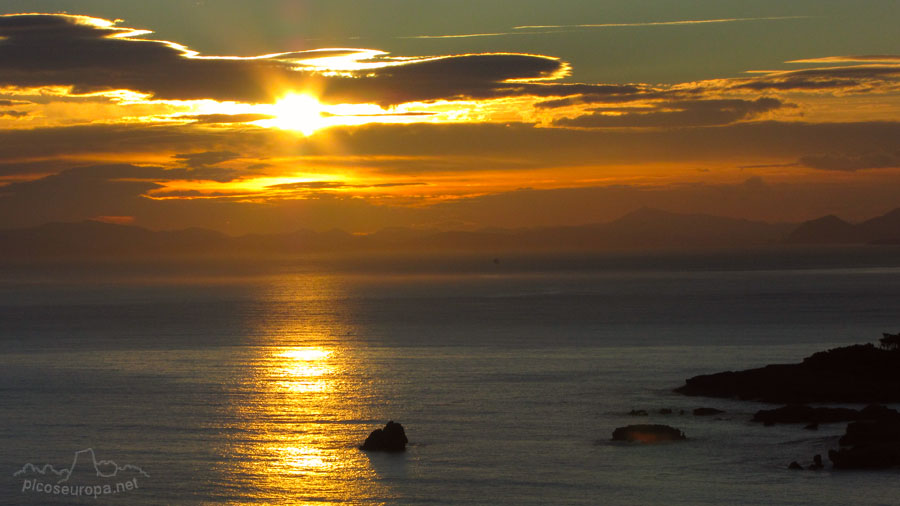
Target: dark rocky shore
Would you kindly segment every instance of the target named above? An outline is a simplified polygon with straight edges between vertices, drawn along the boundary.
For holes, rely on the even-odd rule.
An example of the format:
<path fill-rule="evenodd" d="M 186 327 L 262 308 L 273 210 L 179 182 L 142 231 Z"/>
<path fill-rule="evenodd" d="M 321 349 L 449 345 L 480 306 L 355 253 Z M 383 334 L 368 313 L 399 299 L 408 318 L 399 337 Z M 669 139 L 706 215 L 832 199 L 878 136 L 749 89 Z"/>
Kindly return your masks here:
<path fill-rule="evenodd" d="M 805 429 L 818 429 L 820 423 L 850 422 L 839 442 L 840 447 L 829 451 L 828 456 L 835 469 L 874 469 L 900 466 L 900 413 L 884 406 L 871 404 L 860 410 L 843 407 L 815 407 L 804 405 L 808 403 L 877 403 L 900 402 L 900 334 L 885 334 L 878 347 L 871 344 L 849 346 L 816 353 L 796 364 L 779 364 L 741 371 L 731 371 L 693 377 L 675 391 L 686 395 L 727 398 L 789 404 L 779 408 L 758 411 L 752 420 L 769 425 L 780 423 L 806 424 Z M 813 464 L 806 469 L 823 469 L 822 457 L 816 454 Z M 804 469 L 798 462 L 791 462 L 790 469 Z"/>
<path fill-rule="evenodd" d="M 740 371 L 731 371 L 693 377 L 675 391 L 686 395 L 727 398 L 789 404 L 836 402 L 847 403 L 877 403 L 900 402 L 900 351 L 876 347 L 870 344 L 837 348 L 813 354 L 797 364 L 779 364 Z"/>
<path fill-rule="evenodd" d="M 844 434 L 839 441 L 841 447 L 836 450 L 830 450 L 828 454 L 833 466 L 837 469 L 874 469 L 900 466 L 900 415 L 897 411 L 884 409 L 876 416 L 849 423 Z"/>

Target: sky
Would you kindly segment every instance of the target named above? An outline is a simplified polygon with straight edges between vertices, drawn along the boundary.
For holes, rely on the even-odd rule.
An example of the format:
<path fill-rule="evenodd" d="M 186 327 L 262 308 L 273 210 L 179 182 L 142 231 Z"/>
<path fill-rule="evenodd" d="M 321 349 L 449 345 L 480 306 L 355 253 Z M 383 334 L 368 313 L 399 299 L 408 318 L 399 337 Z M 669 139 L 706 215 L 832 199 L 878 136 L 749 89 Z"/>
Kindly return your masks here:
<path fill-rule="evenodd" d="M 200 227 L 236 234 L 339 228 L 360 234 L 391 226 L 431 229 L 521 228 L 605 222 L 641 207 L 779 222 L 797 222 L 830 214 L 857 221 L 900 207 L 900 1 L 676 1 L 261 0 L 257 1 L 5 0 L 0 13 L 0 228 L 29 227 L 49 222 L 95 220 L 161 229 Z"/>

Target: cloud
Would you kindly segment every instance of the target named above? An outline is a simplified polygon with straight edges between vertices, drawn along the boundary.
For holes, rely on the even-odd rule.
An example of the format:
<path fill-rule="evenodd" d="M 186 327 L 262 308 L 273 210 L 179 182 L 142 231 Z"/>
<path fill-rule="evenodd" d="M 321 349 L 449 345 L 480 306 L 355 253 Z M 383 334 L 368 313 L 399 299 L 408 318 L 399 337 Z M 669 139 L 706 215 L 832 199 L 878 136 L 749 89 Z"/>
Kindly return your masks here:
<path fill-rule="evenodd" d="M 665 99 L 674 100 L 683 99 L 694 95 L 699 96 L 702 92 L 698 90 L 690 90 L 678 91 L 654 89 L 643 85 L 594 85 L 592 90 L 575 86 L 567 90 L 560 86 L 555 91 L 561 95 L 572 95 L 561 98 L 536 102 L 535 107 L 539 109 L 551 109 L 567 107 L 588 105 L 596 103 L 625 103 L 639 101 L 661 100 Z M 564 93 L 568 90 L 572 93 Z"/>
<path fill-rule="evenodd" d="M 717 100 L 742 99 L 748 94 L 757 94 L 761 92 L 841 95 L 855 93 L 892 93 L 900 90 L 900 56 L 888 55 L 868 55 L 870 56 L 829 57 L 787 62 L 833 63 L 837 66 L 781 71 L 759 71 L 753 77 L 718 79 L 668 85 L 652 85 L 637 83 L 622 85 L 587 85 L 559 83 L 546 84 L 548 93 L 542 95 L 535 84 L 531 84 L 531 94 L 537 96 L 560 97 L 535 103 L 535 108 L 548 110 L 597 104 L 625 104 L 638 101 L 643 108 L 649 103 L 655 108 L 649 112 L 655 114 L 661 109 L 673 109 L 696 101 L 697 107 L 703 107 L 702 103 L 712 104 Z M 599 117 L 589 120 L 589 114 L 573 123 L 594 123 L 601 124 L 618 122 L 624 126 L 632 120 L 651 122 L 656 119 L 663 121 L 664 116 L 674 120 L 678 115 L 660 115 L 617 120 Z M 687 111 L 682 111 L 684 119 L 696 119 Z M 559 124 L 572 124 L 572 120 L 561 120 Z M 860 62 L 866 63 L 859 65 L 847 65 Z M 693 105 L 686 108 L 693 110 Z"/>
<path fill-rule="evenodd" d="M 515 26 L 513 30 L 552 29 L 575 28 L 614 28 L 676 26 L 712 24 L 757 21 L 784 20 L 806 19 L 809 16 L 780 16 L 777 17 L 724 18 L 716 19 L 686 20 L 665 21 L 647 22 L 621 23 L 580 24 L 566 25 L 529 25 Z"/>
<path fill-rule="evenodd" d="M 224 199 L 245 199 L 254 196 L 252 192 L 238 189 L 234 190 L 204 190 L 182 189 L 164 189 L 153 192 L 152 199 L 157 200 L 190 199 L 219 200 Z"/>
<path fill-rule="evenodd" d="M 447 39 L 470 38 L 496 37 L 514 35 L 518 35 L 521 33 L 511 32 L 497 32 L 493 33 L 478 33 L 456 34 L 430 35 L 402 36 L 396 38 L 401 39 Z"/>
<path fill-rule="evenodd" d="M 205 152 L 180 154 L 173 155 L 175 159 L 184 162 L 188 167 L 195 168 L 203 168 L 223 162 L 239 158 L 241 155 L 231 151 L 209 151 Z"/>
<path fill-rule="evenodd" d="M 736 90 L 767 91 L 789 91 L 806 92 L 824 91 L 835 93 L 866 92 L 895 90 L 900 82 L 900 64 L 890 65 L 886 64 L 880 65 L 871 64 L 807 69 L 787 71 L 768 72 L 759 77 L 743 79 L 735 79 L 723 83 L 725 89 Z"/>
<path fill-rule="evenodd" d="M 22 100 L 0 99 L 0 107 L 8 107 L 20 105 L 26 105 L 31 104 L 31 102 Z"/>
<path fill-rule="evenodd" d="M 492 96 L 522 93 L 524 88 L 506 86 L 509 80 L 553 79 L 565 75 L 569 66 L 555 58 L 538 55 L 503 53 L 468 54 L 413 58 L 390 58 L 384 52 L 369 50 L 335 49 L 282 53 L 252 57 L 205 56 L 173 42 L 144 38 L 149 32 L 120 27 L 111 21 L 83 16 L 39 14 L 0 15 L 0 69 L 0 85 L 22 87 L 71 86 L 73 94 L 98 93 L 124 89 L 147 94 L 159 99 L 208 99 L 270 104 L 288 89 L 317 89 L 323 100 L 338 102 L 371 102 L 390 105 L 413 101 Z"/>
<path fill-rule="evenodd" d="M 43 177 L 44 176 L 82 165 L 90 165 L 90 163 L 79 163 L 63 159 L 61 160 L 46 160 L 23 162 L 0 162 L 0 178 L 5 176 L 14 179 L 22 177 L 29 178 Z"/>
<path fill-rule="evenodd" d="M 266 188 L 278 190 L 303 190 L 330 189 L 343 188 L 349 186 L 345 183 L 336 181 L 307 181 L 303 182 L 299 182 L 279 184 L 270 185 Z"/>
<path fill-rule="evenodd" d="M 590 128 L 609 127 L 676 127 L 724 125 L 752 118 L 773 110 L 793 106 L 773 98 L 760 98 L 756 100 L 724 99 L 689 100 L 660 103 L 656 109 L 646 112 L 639 110 L 632 112 L 623 112 L 622 108 L 611 112 L 605 109 L 597 109 L 593 113 L 570 119 L 564 118 L 556 121 L 555 124 L 561 126 Z"/>
<path fill-rule="evenodd" d="M 3 130 L 4 142 L 0 143 L 0 160 L 12 161 L 39 158 L 69 157 L 73 158 L 100 153 L 109 155 L 119 153 L 131 153 L 138 157 L 140 153 L 187 153 L 199 150 L 214 151 L 232 149 L 240 150 L 258 141 L 263 132 L 253 132 L 240 135 L 232 131 L 223 131 L 185 126 L 166 125 L 162 126 L 149 126 L 141 124 L 95 124 L 74 126 Z M 96 139 L 104 139 L 99 144 Z"/>
<path fill-rule="evenodd" d="M 361 79 L 334 79 L 327 82 L 321 97 L 331 102 L 367 102 L 390 105 L 413 101 L 495 98 L 509 96 L 530 95 L 538 87 L 525 83 L 512 84 L 512 81 L 554 79 L 568 74 L 569 66 L 558 59 L 545 56 L 507 53 L 492 53 L 449 56 L 423 60 L 417 62 L 382 68 L 372 75 Z"/>
<path fill-rule="evenodd" d="M 810 154 L 829 153 L 863 153 L 895 150 L 900 133 L 900 122 L 811 123 L 805 122 L 751 121 L 713 127 L 666 129 L 600 129 L 540 128 L 524 123 L 371 125 L 333 128 L 324 135 L 300 138 L 288 132 L 258 128 L 234 130 L 201 128 L 188 125 L 95 125 L 60 128 L 41 128 L 4 131 L 0 151 L 0 160 L 5 160 L 10 171 L 38 159 L 50 160 L 59 159 L 78 160 L 79 166 L 90 160 L 128 159 L 135 162 L 158 163 L 160 154 L 186 154 L 210 151 L 231 151 L 246 159 L 247 171 L 260 162 L 274 165 L 265 171 L 297 170 L 297 165 L 328 166 L 330 174 L 342 167 L 349 173 L 467 173 L 525 170 L 534 168 L 579 165 L 639 164 L 730 159 L 732 164 L 788 162 Z M 188 179 L 197 179 L 197 171 L 185 171 Z M 276 159 L 297 159 L 285 166 Z"/>
<path fill-rule="evenodd" d="M 849 172 L 861 170 L 883 168 L 896 168 L 900 167 L 900 150 L 892 153 L 888 152 L 875 152 L 856 155 L 839 154 L 811 155 L 805 156 L 800 158 L 799 163 L 806 167 L 820 170 L 837 171 L 844 171 Z"/>
<path fill-rule="evenodd" d="M 790 162 L 786 163 L 773 163 L 759 164 L 741 165 L 737 167 L 740 169 L 747 169 L 770 168 L 782 168 L 795 167 L 800 166 L 800 162 Z"/>
<path fill-rule="evenodd" d="M 100 216 L 117 216 L 127 214 L 142 200 L 139 195 L 158 186 L 152 182 L 119 179 L 127 176 L 144 175 L 161 170 L 123 165 L 74 168 L 36 180 L 11 184 L 0 189 L 0 215 L 4 216 L 2 224 L 6 226 L 25 226 L 55 221 L 78 221 Z"/>
<path fill-rule="evenodd" d="M 212 114 L 190 115 L 178 116 L 177 119 L 188 119 L 193 120 L 197 123 L 202 124 L 222 124 L 245 123 L 274 118 L 274 116 L 268 114 L 248 113 L 243 114 Z"/>
<path fill-rule="evenodd" d="M 328 198 L 328 188 L 336 188 L 340 182 L 327 180 L 290 190 L 310 197 L 269 200 L 264 203 L 248 202 L 242 192 L 185 190 L 159 195 L 186 199 L 151 200 L 142 196 L 159 187 L 154 181 L 171 176 L 187 177 L 193 172 L 122 164 L 76 168 L 35 181 L 12 184 L 0 190 L 0 228 L 29 226 L 51 221 L 77 221 L 104 216 L 133 216 L 137 225 L 166 229 L 199 226 L 237 233 L 293 230 L 304 227 L 322 230 L 338 226 L 352 231 L 373 231 L 384 227 L 458 220 L 488 226 L 514 227 L 586 223 L 610 220 L 643 205 L 681 212 L 697 212 L 757 219 L 799 221 L 838 211 L 850 217 L 868 218 L 895 207 L 898 184 L 893 180 L 854 178 L 834 183 L 803 182 L 796 184 L 777 183 L 755 177 L 729 184 L 682 184 L 632 185 L 512 191 L 458 199 L 433 205 L 397 206 L 352 196 Z M 650 144 L 622 142 L 635 134 L 604 140 L 610 132 L 558 130 L 574 137 L 556 146 L 556 150 L 598 142 L 594 152 L 599 157 L 618 144 L 624 152 Z M 811 140 L 826 146 L 841 138 L 839 129 L 831 134 L 820 128 L 779 125 L 772 137 L 784 140 L 785 147 L 797 142 L 809 150 Z M 725 143 L 719 132 L 677 132 L 678 138 L 670 141 L 692 151 L 700 145 Z M 751 136 L 761 125 L 740 125 L 716 130 L 732 130 L 734 140 Z M 758 152 L 758 146 L 752 145 L 736 149 L 732 145 L 726 152 Z M 651 142 L 661 140 L 657 131 L 644 140 Z M 872 130 L 857 133 L 861 139 L 872 135 Z"/>
<path fill-rule="evenodd" d="M 782 16 L 777 17 L 725 18 L 716 19 L 684 20 L 645 22 L 559 25 L 522 25 L 512 27 L 511 31 L 507 31 L 480 33 L 438 34 L 439 35 L 430 34 L 410 36 L 399 36 L 398 39 L 448 39 L 471 38 L 502 37 L 528 35 L 555 34 L 573 29 L 598 28 L 621 28 L 644 27 L 677 26 L 712 24 L 757 21 L 788 20 L 797 19 L 805 19 L 809 16 Z"/>
<path fill-rule="evenodd" d="M 34 181 L 12 183 L 0 189 L 0 228 L 19 228 L 60 221 L 74 222 L 103 217 L 118 219 L 134 218 L 133 224 L 158 229 L 201 227 L 219 229 L 234 233 L 290 231 L 303 227 L 321 230 L 338 227 L 354 230 L 374 230 L 388 225 L 398 226 L 409 222 L 412 211 L 407 209 L 377 205 L 360 198 L 331 198 L 321 193 L 315 193 L 304 199 L 289 199 L 265 204 L 242 201 L 239 194 L 183 191 L 190 199 L 155 200 L 144 197 L 149 191 L 162 188 L 153 180 L 179 175 L 186 177 L 191 171 L 136 166 L 127 164 L 75 167 Z"/>
<path fill-rule="evenodd" d="M 17 118 L 22 117 L 28 116 L 30 114 L 26 111 L 8 110 L 6 111 L 0 111 L 0 117 L 4 116 Z"/>
<path fill-rule="evenodd" d="M 331 189 L 352 188 L 356 189 L 367 188 L 386 188 L 416 186 L 422 186 L 426 184 L 422 182 L 392 182 L 372 184 L 352 184 L 336 181 L 307 181 L 305 182 L 299 182 L 270 185 L 266 188 L 278 190 L 308 190 Z"/>
<path fill-rule="evenodd" d="M 832 56 L 816 58 L 800 59 L 787 61 L 786 63 L 855 63 L 859 62 L 876 63 L 900 63 L 900 55 L 858 55 L 856 56 Z"/>

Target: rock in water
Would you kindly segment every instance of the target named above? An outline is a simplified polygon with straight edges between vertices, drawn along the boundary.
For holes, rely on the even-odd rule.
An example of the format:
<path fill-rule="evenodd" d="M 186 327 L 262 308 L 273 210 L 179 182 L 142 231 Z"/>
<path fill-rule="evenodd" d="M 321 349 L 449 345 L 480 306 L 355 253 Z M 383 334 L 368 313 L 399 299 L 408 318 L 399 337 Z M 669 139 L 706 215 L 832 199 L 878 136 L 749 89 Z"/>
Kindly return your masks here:
<path fill-rule="evenodd" d="M 886 468 L 900 466 L 900 413 L 882 406 L 869 406 L 860 411 L 860 419 L 849 424 L 844 435 L 839 439 L 840 449 L 829 451 L 829 457 L 835 469 L 867 469 Z"/>
<path fill-rule="evenodd" d="M 623 441 L 647 443 L 654 443 L 668 441 L 677 441 L 686 439 L 683 432 L 671 426 L 656 424 L 640 424 L 636 425 L 631 425 L 615 429 L 612 435 L 612 441 Z"/>
<path fill-rule="evenodd" d="M 880 469 L 900 466 L 900 443 L 887 443 L 879 445 L 864 445 L 842 448 L 838 450 L 829 450 L 829 458 L 832 462 L 835 469 Z"/>
<path fill-rule="evenodd" d="M 360 448 L 363 450 L 372 451 L 401 452 L 405 451 L 405 447 L 408 442 L 405 432 L 401 424 L 389 421 L 383 429 L 376 429 L 372 431 Z"/>
<path fill-rule="evenodd" d="M 813 464 L 807 468 L 810 470 L 819 470 L 824 468 L 824 466 L 822 458 L 820 454 L 816 454 L 813 459 Z"/>

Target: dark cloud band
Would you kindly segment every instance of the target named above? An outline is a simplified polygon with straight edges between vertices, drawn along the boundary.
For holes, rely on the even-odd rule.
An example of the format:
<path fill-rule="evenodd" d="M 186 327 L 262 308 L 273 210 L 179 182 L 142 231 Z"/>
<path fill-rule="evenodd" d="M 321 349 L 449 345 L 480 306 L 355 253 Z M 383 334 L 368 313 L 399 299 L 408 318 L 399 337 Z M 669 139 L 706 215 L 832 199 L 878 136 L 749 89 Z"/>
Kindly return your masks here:
<path fill-rule="evenodd" d="M 144 93 L 160 99 L 202 99 L 229 100 L 253 103 L 270 103 L 289 90 L 317 89 L 324 101 L 359 103 L 368 102 L 390 105 L 413 101 L 480 97 L 527 93 L 526 87 L 509 87 L 509 81 L 552 79 L 566 74 L 568 66 L 558 59 L 539 55 L 499 53 L 457 55 L 409 59 L 393 59 L 361 50 L 340 49 L 284 53 L 251 58 L 203 56 L 176 43 L 142 38 L 148 33 L 119 27 L 109 21 L 81 16 L 31 14 L 0 16 L 0 69 L 0 85 L 20 87 L 69 86 L 76 95 L 124 89 Z M 328 73 L 327 68 L 303 62 L 360 54 L 367 55 L 362 69 Z"/>

